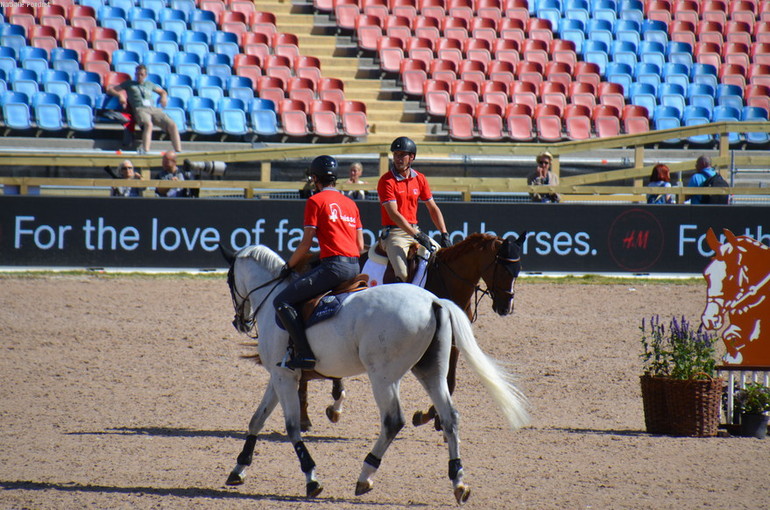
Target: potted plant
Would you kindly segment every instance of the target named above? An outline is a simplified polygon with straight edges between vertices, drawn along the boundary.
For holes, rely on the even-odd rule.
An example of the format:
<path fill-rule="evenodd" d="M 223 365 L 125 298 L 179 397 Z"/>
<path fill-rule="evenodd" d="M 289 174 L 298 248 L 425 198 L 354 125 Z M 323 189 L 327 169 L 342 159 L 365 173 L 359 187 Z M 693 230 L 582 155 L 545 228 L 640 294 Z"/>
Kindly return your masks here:
<path fill-rule="evenodd" d="M 707 332 L 701 325 L 696 329 L 684 317 L 671 319 L 668 325 L 661 322 L 660 317 L 656 315 L 647 322 L 643 320 L 641 328 L 643 352 L 641 356 L 643 361 L 642 391 L 645 410 L 645 423 L 649 432 L 686 436 L 707 437 L 716 435 L 719 423 L 719 411 L 723 382 L 716 377 L 716 334 Z"/>
<path fill-rule="evenodd" d="M 760 383 L 752 382 L 747 384 L 744 388 L 738 390 L 735 395 L 736 408 L 740 411 L 740 417 L 741 428 L 740 432 L 742 436 L 751 437 L 762 439 L 766 437 L 769 417 L 767 413 L 770 411 L 770 388 Z"/>

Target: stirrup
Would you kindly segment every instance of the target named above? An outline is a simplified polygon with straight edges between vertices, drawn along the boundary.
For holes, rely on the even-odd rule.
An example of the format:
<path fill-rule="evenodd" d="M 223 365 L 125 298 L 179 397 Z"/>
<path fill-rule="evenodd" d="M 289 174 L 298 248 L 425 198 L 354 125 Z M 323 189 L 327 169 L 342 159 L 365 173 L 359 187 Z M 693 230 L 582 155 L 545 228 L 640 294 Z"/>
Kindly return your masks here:
<path fill-rule="evenodd" d="M 312 357 L 296 357 L 283 364 L 284 367 L 294 370 L 310 370 L 315 369 L 316 359 Z"/>

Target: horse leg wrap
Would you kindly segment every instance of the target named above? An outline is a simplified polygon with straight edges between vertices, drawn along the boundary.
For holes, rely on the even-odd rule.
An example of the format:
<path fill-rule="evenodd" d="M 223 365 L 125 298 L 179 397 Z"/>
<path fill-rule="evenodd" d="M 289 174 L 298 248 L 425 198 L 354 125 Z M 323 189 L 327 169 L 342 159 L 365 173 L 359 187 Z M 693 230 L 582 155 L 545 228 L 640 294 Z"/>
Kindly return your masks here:
<path fill-rule="evenodd" d="M 376 457 L 371 453 L 369 453 L 366 457 L 364 461 L 367 464 L 371 466 L 376 469 L 379 469 L 382 460 Z"/>
<path fill-rule="evenodd" d="M 457 477 L 459 473 L 462 469 L 461 459 L 457 458 L 458 459 L 451 459 L 449 462 L 448 474 L 450 479 L 454 481 Z"/>
<path fill-rule="evenodd" d="M 247 466 L 251 465 L 257 437 L 256 435 L 247 435 L 245 443 L 242 451 L 239 455 L 237 459 L 238 464 L 242 465 Z"/>
<path fill-rule="evenodd" d="M 308 473 L 315 468 L 315 463 L 309 453 L 302 440 L 293 445 L 295 450 L 301 464 L 301 469 L 303 473 Z"/>

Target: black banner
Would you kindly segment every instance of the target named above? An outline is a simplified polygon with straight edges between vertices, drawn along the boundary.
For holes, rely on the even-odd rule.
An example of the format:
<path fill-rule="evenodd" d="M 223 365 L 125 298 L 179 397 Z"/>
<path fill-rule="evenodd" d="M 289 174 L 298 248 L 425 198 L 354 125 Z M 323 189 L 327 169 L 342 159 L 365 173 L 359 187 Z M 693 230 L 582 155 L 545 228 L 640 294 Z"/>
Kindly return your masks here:
<path fill-rule="evenodd" d="M 286 258 L 302 239 L 303 200 L 184 199 L 156 198 L 129 199 L 109 198 L 2 196 L 0 200 L 0 266 L 202 269 L 226 267 L 218 249 L 218 243 L 235 250 L 251 244 L 266 244 Z M 703 237 L 710 227 L 720 236 L 724 227 L 770 245 L 770 208 L 759 206 L 619 205 L 549 204 L 503 204 L 443 202 L 439 204 L 454 243 L 474 232 L 491 232 L 503 237 L 528 232 L 523 263 L 525 271 L 589 273 L 701 273 L 712 254 Z M 380 207 L 375 201 L 359 202 L 365 229 L 365 243 L 372 243 L 380 227 Z M 420 225 L 435 234 L 424 206 L 420 206 Z"/>

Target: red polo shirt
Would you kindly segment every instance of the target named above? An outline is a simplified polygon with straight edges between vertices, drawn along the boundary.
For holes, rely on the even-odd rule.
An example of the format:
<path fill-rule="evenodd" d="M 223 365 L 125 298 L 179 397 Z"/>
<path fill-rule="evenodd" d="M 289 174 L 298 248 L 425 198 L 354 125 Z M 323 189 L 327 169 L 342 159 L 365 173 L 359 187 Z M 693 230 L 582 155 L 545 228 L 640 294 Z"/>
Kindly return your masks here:
<path fill-rule="evenodd" d="M 327 189 L 310 196 L 305 207 L 304 226 L 315 228 L 320 248 L 320 258 L 326 258 L 332 256 L 358 257 L 360 255 L 357 240 L 357 230 L 362 229 L 362 225 L 358 208 L 354 201 L 334 189 Z"/>
<path fill-rule="evenodd" d="M 426 201 L 432 199 L 432 194 L 427 180 L 423 174 L 411 169 L 407 177 L 402 177 L 391 167 L 390 171 L 383 175 L 379 180 L 377 189 L 379 198 L 381 204 L 394 201 L 397 203 L 397 209 L 409 224 L 417 224 L 417 210 L 418 200 Z M 397 225 L 391 219 L 384 207 L 381 207 L 382 226 L 393 226 Z"/>

